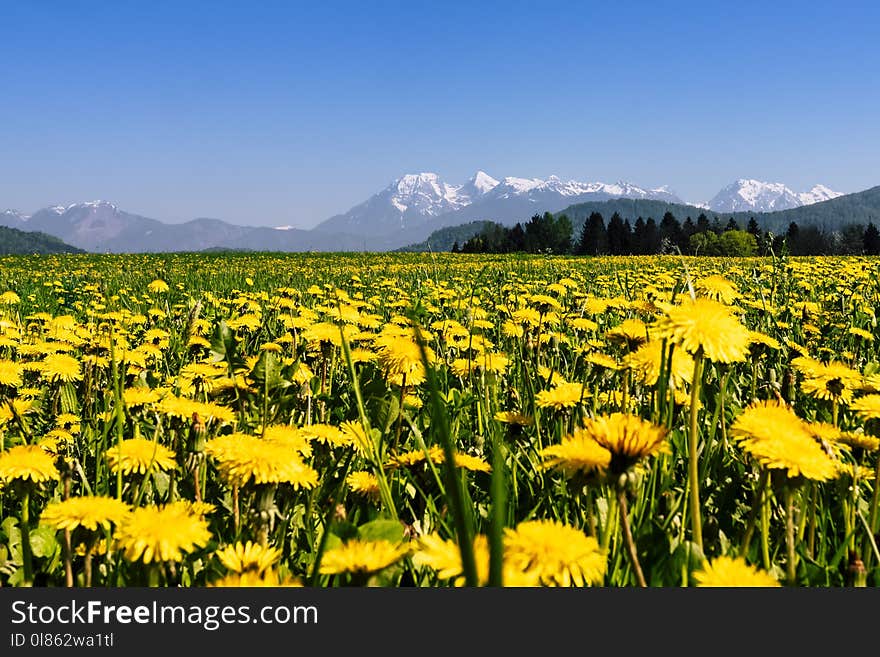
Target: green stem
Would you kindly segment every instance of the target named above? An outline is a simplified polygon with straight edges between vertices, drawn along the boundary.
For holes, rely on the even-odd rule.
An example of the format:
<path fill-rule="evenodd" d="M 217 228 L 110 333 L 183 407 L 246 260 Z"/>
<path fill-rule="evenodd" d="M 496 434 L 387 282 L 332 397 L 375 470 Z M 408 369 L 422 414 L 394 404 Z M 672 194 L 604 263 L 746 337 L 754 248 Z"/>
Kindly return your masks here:
<path fill-rule="evenodd" d="M 744 558 L 747 556 L 752 537 L 755 527 L 757 518 L 764 503 L 764 491 L 769 481 L 769 470 L 763 468 L 760 479 L 755 491 L 755 495 L 746 530 L 740 552 L 740 556 Z"/>
<path fill-rule="evenodd" d="M 699 395 L 701 382 L 703 361 L 702 350 L 698 350 L 694 358 L 694 370 L 691 393 L 689 439 L 689 462 L 690 510 L 693 540 L 702 551 L 703 547 L 701 511 L 699 495 L 698 456 L 697 452 L 699 436 L 698 429 Z"/>
<path fill-rule="evenodd" d="M 786 511 L 786 536 L 787 558 L 787 584 L 793 586 L 797 583 L 796 565 L 797 567 L 795 547 L 794 490 L 790 484 L 786 484 L 784 492 Z"/>
<path fill-rule="evenodd" d="M 625 543 L 634 569 L 639 586 L 643 588 L 647 586 L 639 561 L 634 539 L 633 538 L 629 523 L 626 496 L 623 488 L 618 488 L 617 493 L 617 497 Z"/>
<path fill-rule="evenodd" d="M 29 520 L 30 490 L 25 486 L 22 497 L 22 505 L 20 517 L 20 523 L 23 575 L 23 586 L 32 586 L 33 580 L 32 552 L 29 534 L 30 533 Z"/>
<path fill-rule="evenodd" d="M 771 564 L 769 548 L 769 528 L 770 514 L 769 495 L 761 506 L 761 546 L 764 569 L 769 571 L 771 568 Z M 769 491 L 769 484 L 766 490 Z"/>
<path fill-rule="evenodd" d="M 616 506 L 617 504 L 617 500 L 616 496 L 608 496 L 608 505 L 605 524 L 602 528 L 602 535 L 601 546 L 604 552 L 608 552 L 614 528 L 615 528 L 614 519 L 617 512 Z"/>

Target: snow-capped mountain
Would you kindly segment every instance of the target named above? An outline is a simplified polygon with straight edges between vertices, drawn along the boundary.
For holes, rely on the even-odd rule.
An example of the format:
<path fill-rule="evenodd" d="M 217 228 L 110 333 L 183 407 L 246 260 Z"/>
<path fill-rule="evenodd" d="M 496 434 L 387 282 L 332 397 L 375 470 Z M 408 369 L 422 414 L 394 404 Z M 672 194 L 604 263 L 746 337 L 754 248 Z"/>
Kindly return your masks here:
<path fill-rule="evenodd" d="M 0 226 L 4 226 L 17 228 L 21 228 L 27 217 L 14 210 L 9 209 L 0 211 Z"/>
<path fill-rule="evenodd" d="M 815 185 L 810 191 L 798 193 L 792 190 L 782 183 L 771 183 L 750 179 L 738 179 L 723 189 L 708 202 L 709 209 L 718 212 L 769 212 L 785 210 L 828 200 L 843 195 L 822 185 Z"/>
<path fill-rule="evenodd" d="M 509 198 L 522 195 L 550 193 L 568 197 L 596 194 L 606 195 L 610 198 L 640 198 L 658 200 L 668 200 L 672 202 L 682 202 L 666 186 L 656 189 L 646 190 L 626 182 L 619 182 L 612 184 L 597 182 L 580 182 L 572 180 L 564 181 L 556 176 L 551 176 L 546 180 L 535 178 L 529 179 L 513 177 L 507 177 L 492 190 L 492 198 Z"/>
<path fill-rule="evenodd" d="M 488 218 L 504 223 L 527 220 L 533 211 L 557 211 L 574 203 L 590 200 L 606 200 L 614 198 L 635 198 L 682 202 L 679 198 L 665 187 L 647 190 L 626 182 L 613 183 L 565 181 L 553 175 L 547 179 L 506 177 L 500 181 L 479 170 L 465 183 L 456 185 L 445 182 L 435 173 L 408 174 L 394 181 L 382 191 L 343 214 L 334 216 L 317 226 L 316 230 L 327 232 L 340 231 L 358 235 L 375 235 L 405 232 L 411 235 L 422 233 L 426 235 L 436 229 L 464 221 Z"/>

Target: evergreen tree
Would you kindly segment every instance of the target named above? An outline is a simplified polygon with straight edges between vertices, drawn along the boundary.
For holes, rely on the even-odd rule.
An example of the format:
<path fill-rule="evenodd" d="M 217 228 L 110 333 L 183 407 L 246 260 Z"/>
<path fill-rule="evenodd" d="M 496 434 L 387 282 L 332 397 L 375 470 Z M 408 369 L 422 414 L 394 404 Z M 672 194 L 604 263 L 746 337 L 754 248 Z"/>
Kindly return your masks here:
<path fill-rule="evenodd" d="M 626 238 L 624 224 L 622 219 L 619 213 L 615 212 L 610 219 L 607 227 L 608 251 L 611 255 L 620 255 L 625 253 L 626 244 Z"/>
<path fill-rule="evenodd" d="M 863 243 L 864 253 L 867 255 L 880 255 L 880 232 L 873 222 L 869 222 L 865 230 L 863 237 Z"/>
<path fill-rule="evenodd" d="M 685 220 L 682 225 L 682 237 L 684 242 L 686 243 L 692 235 L 697 232 L 697 228 L 690 216 L 687 216 Z"/>
<path fill-rule="evenodd" d="M 661 250 L 672 252 L 677 248 L 684 251 L 686 247 L 683 241 L 683 232 L 680 224 L 673 214 L 667 210 L 660 223 L 659 230 L 660 234 Z"/>
<path fill-rule="evenodd" d="M 644 239 L 644 253 L 650 255 L 656 254 L 660 252 L 661 240 L 660 232 L 653 218 L 650 216 L 645 224 Z"/>
<path fill-rule="evenodd" d="M 725 227 L 724 232 L 733 230 L 738 231 L 740 230 L 739 224 L 735 219 L 731 217 Z"/>
<path fill-rule="evenodd" d="M 576 250 L 579 255 L 601 255 L 608 253 L 608 237 L 603 217 L 599 212 L 593 212 L 584 224 L 582 231 Z"/>
<path fill-rule="evenodd" d="M 633 230 L 631 242 L 631 250 L 633 254 L 638 255 L 646 254 L 645 245 L 645 221 L 640 215 L 636 221 Z"/>
<path fill-rule="evenodd" d="M 520 221 L 507 232 L 506 241 L 506 252 L 511 253 L 520 253 L 526 251 L 526 234 Z"/>
<path fill-rule="evenodd" d="M 454 244 L 453 244 L 451 252 L 454 253 L 459 253 L 460 249 L 459 244 L 457 240 L 455 240 Z"/>
<path fill-rule="evenodd" d="M 797 222 L 791 222 L 789 225 L 785 235 L 785 242 L 788 252 L 793 255 L 798 255 L 800 250 L 799 239 L 799 235 L 800 231 Z"/>
<path fill-rule="evenodd" d="M 697 228 L 696 232 L 699 233 L 708 232 L 711 228 L 710 223 L 707 217 L 703 212 L 698 216 L 697 223 L 696 228 Z"/>
<path fill-rule="evenodd" d="M 629 255 L 634 254 L 633 247 L 633 233 L 632 228 L 628 219 L 624 220 L 624 248 L 623 253 Z"/>
<path fill-rule="evenodd" d="M 545 214 L 545 218 L 549 216 L 552 228 L 551 232 L 552 240 L 550 247 L 553 253 L 562 254 L 567 254 L 572 252 L 572 234 L 573 228 L 571 220 L 566 214 L 562 214 L 554 218 L 549 212 Z"/>
<path fill-rule="evenodd" d="M 748 223 L 747 232 L 748 232 L 756 237 L 756 239 L 760 238 L 762 232 L 757 222 L 754 217 L 751 217 Z"/>

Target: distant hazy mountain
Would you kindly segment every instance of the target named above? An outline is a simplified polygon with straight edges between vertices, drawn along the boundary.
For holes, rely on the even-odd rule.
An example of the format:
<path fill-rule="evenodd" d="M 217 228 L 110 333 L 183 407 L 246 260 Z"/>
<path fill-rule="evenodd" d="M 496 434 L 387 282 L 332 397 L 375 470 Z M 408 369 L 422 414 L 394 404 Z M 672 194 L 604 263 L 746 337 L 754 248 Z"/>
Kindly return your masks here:
<path fill-rule="evenodd" d="M 21 228 L 27 218 L 15 210 L 5 210 L 0 212 L 0 226 L 5 226 L 15 228 Z"/>
<path fill-rule="evenodd" d="M 817 183 L 810 191 L 798 193 L 793 191 L 782 183 L 771 183 L 750 179 L 738 179 L 720 191 L 708 204 L 709 209 L 718 212 L 774 212 L 799 207 L 829 200 L 843 195 Z"/>
<path fill-rule="evenodd" d="M 53 235 L 65 243 L 92 252 L 132 252 L 199 251 L 210 249 L 243 249 L 257 251 L 388 251 L 424 242 L 434 231 L 480 221 L 492 221 L 507 225 L 527 221 L 534 213 L 557 212 L 571 208 L 573 222 L 583 213 L 599 207 L 608 218 L 615 210 L 634 221 L 637 216 L 660 218 L 667 209 L 681 219 L 689 215 L 696 219 L 700 212 L 747 220 L 751 215 L 775 231 L 792 220 L 824 227 L 879 220 L 880 202 L 867 191 L 843 196 L 820 185 L 800 195 L 779 184 L 740 180 L 719 193 L 711 203 L 717 208 L 732 207 L 738 210 L 709 209 L 686 204 L 667 188 L 645 189 L 629 183 L 589 183 L 562 180 L 554 176 L 547 179 L 506 177 L 500 180 L 480 171 L 458 186 L 445 182 L 435 173 L 406 174 L 363 203 L 308 230 L 284 226 L 242 226 L 206 217 L 175 225 L 123 211 L 106 200 L 43 208 L 29 216 L 12 210 L 0 212 L 0 225 Z M 754 208 L 779 208 L 794 207 L 787 211 L 763 212 Z M 446 231 L 444 238 L 459 233 Z"/>
<path fill-rule="evenodd" d="M 339 233 L 333 234 L 315 230 L 287 229 L 235 225 L 217 219 L 201 218 L 178 224 L 169 224 L 120 210 L 116 205 L 107 201 L 93 201 L 65 206 L 55 206 L 39 210 L 27 218 L 11 211 L 0 215 L 0 224 L 7 221 L 22 229 L 40 231 L 57 237 L 67 243 L 91 252 L 134 252 L 199 251 L 211 248 L 244 249 L 259 251 L 338 251 L 389 250 L 401 244 L 389 242 L 386 236 L 356 236 Z"/>

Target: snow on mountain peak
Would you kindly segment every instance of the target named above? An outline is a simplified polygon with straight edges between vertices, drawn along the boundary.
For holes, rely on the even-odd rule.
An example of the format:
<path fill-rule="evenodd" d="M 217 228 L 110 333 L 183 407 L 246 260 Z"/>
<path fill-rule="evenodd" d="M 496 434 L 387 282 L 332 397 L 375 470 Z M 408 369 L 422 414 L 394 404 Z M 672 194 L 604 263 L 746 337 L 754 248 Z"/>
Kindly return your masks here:
<path fill-rule="evenodd" d="M 809 192 L 797 193 L 782 183 L 761 181 L 749 178 L 740 178 L 724 188 L 708 203 L 711 210 L 718 212 L 733 212 L 742 211 L 769 212 L 789 209 L 828 200 L 843 195 L 822 185 L 815 185 Z"/>
<path fill-rule="evenodd" d="M 842 193 L 832 190 L 826 186 L 821 184 L 816 184 L 808 191 L 797 194 L 803 205 L 807 205 L 825 201 L 844 195 Z"/>
<path fill-rule="evenodd" d="M 500 182 L 483 171 L 479 169 L 468 182 L 476 190 L 480 193 L 486 193 L 496 187 Z"/>
<path fill-rule="evenodd" d="M 103 200 L 93 200 L 95 201 L 90 201 L 79 204 L 74 204 L 68 207 L 74 207 L 79 206 L 83 207 L 92 208 L 107 207 L 116 210 L 117 206 L 111 202 Z"/>
<path fill-rule="evenodd" d="M 424 215 L 434 216 L 443 212 L 454 210 L 465 205 L 469 202 L 459 198 L 457 193 L 459 188 L 442 181 L 436 173 L 423 172 L 416 174 L 406 174 L 392 183 L 386 190 L 390 202 L 398 211 L 402 213 L 412 210 Z"/>

